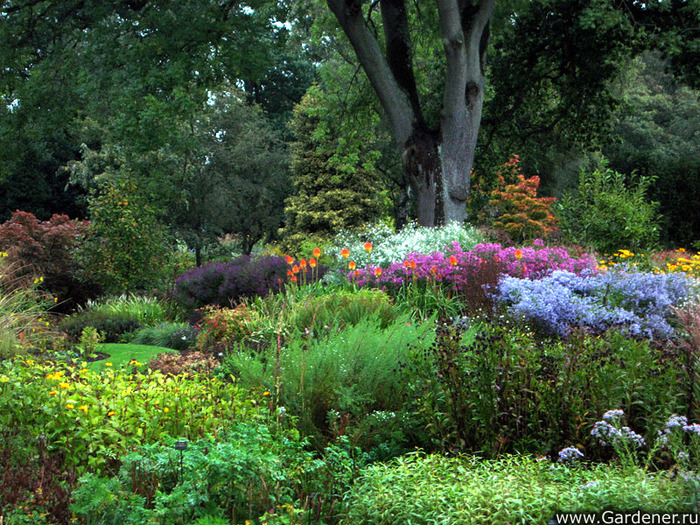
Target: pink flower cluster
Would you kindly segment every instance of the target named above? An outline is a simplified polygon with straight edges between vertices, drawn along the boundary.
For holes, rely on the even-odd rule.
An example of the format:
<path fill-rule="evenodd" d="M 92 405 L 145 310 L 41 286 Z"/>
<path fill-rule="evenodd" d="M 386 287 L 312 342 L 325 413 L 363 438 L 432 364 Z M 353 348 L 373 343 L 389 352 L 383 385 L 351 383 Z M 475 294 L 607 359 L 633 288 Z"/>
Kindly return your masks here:
<path fill-rule="evenodd" d="M 442 282 L 452 285 L 459 291 L 475 282 L 473 277 L 486 266 L 498 265 L 500 273 L 514 277 L 536 279 L 543 277 L 553 270 L 565 270 L 575 273 L 579 273 L 585 270 L 596 272 L 596 260 L 590 255 L 571 256 L 564 247 L 546 247 L 541 240 L 535 240 L 532 246 L 520 248 L 510 247 L 505 248 L 498 244 L 478 244 L 470 251 L 463 251 L 456 241 L 448 245 L 444 252 L 433 252 L 428 255 L 413 253 L 406 255 L 403 261 L 395 261 L 386 268 L 379 268 L 371 265 L 348 272 L 348 278 L 358 285 L 385 289 L 390 292 L 410 282 L 425 282 L 429 281 Z"/>

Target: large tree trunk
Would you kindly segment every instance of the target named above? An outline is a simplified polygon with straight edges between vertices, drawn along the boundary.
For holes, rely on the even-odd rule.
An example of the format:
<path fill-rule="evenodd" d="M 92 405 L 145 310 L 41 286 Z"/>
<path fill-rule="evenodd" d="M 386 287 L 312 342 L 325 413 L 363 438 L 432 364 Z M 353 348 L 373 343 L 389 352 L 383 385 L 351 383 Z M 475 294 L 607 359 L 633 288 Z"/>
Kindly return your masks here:
<path fill-rule="evenodd" d="M 430 226 L 451 222 L 463 222 L 466 218 L 466 204 L 470 189 L 470 178 L 484 98 L 484 57 L 489 34 L 488 25 L 494 10 L 495 0 L 481 0 L 475 5 L 469 0 L 436 0 L 446 61 L 445 86 L 440 128 L 432 131 L 427 128 L 420 106 L 413 68 L 408 19 L 405 0 L 381 0 L 380 4 L 386 41 L 386 58 L 382 53 L 379 44 L 363 18 L 362 0 L 326 0 L 350 41 L 361 64 L 391 123 L 393 137 L 401 157 L 416 203 L 419 225 Z"/>

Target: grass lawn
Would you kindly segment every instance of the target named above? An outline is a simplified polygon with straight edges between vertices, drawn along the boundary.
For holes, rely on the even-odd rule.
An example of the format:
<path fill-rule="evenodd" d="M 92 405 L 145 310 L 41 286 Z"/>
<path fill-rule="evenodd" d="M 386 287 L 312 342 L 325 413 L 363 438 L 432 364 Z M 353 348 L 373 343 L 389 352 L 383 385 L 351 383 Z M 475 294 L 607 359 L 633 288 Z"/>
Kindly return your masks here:
<path fill-rule="evenodd" d="M 99 371 L 104 369 L 107 362 L 112 363 L 113 367 L 118 368 L 128 364 L 131 360 L 135 360 L 145 364 L 158 355 L 162 353 L 177 353 L 177 351 L 169 348 L 145 345 L 128 344 L 104 343 L 97 346 L 97 352 L 101 353 L 108 354 L 109 358 L 88 363 L 87 368 L 93 371 Z"/>

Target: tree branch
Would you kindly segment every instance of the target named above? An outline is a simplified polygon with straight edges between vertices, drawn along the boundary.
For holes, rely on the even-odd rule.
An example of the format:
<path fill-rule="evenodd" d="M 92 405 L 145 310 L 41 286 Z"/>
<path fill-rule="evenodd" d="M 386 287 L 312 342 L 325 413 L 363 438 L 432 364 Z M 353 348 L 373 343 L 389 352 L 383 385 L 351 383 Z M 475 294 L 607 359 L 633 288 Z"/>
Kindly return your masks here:
<path fill-rule="evenodd" d="M 401 88 L 382 53 L 378 42 L 367 26 L 362 15 L 361 4 L 360 0 L 326 0 L 327 4 L 337 19 L 348 38 L 372 86 L 389 118 L 392 128 L 392 133 L 397 146 L 401 148 L 412 133 L 415 118 L 409 98 Z"/>

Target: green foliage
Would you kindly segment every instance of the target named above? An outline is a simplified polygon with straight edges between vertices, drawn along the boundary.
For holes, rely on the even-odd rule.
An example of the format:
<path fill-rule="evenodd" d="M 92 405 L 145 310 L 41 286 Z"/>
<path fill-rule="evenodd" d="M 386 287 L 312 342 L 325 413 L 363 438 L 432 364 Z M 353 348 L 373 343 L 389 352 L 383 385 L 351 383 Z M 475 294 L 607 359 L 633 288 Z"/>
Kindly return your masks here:
<path fill-rule="evenodd" d="M 141 324 L 145 326 L 153 326 L 164 321 L 168 315 L 168 305 L 155 297 L 142 295 L 128 294 L 111 297 L 105 297 L 98 300 L 88 301 L 85 306 L 80 308 L 78 312 L 98 312 L 108 314 L 127 314 L 138 319 Z"/>
<path fill-rule="evenodd" d="M 99 475 L 114 468 L 117 458 L 136 446 L 160 442 L 168 436 L 181 436 L 190 439 L 214 433 L 238 420 L 255 421 L 261 412 L 250 404 L 236 386 L 197 375 L 181 376 L 165 376 L 158 372 L 144 374 L 118 370 L 113 366 L 104 366 L 102 374 L 58 364 L 45 364 L 18 359 L 13 362 L 0 362 L 0 428 L 16 428 L 35 436 L 45 434 L 48 449 L 62 454 L 65 466 L 78 468 L 79 473 L 90 471 Z"/>
<path fill-rule="evenodd" d="M 438 328 L 436 339 L 431 347 L 416 347 L 408 374 L 416 374 L 412 381 L 414 409 L 421 417 L 435 446 L 440 449 L 478 452 L 488 457 L 501 453 L 522 451 L 552 454 L 571 444 L 592 444 L 590 433 L 596 418 L 611 407 L 623 408 L 633 426 L 648 436 L 653 435 L 671 412 L 684 413 L 685 376 L 679 356 L 671 356 L 643 341 L 630 340 L 615 331 L 591 338 L 581 334 L 564 341 L 538 341 L 530 334 L 506 325 L 490 327 L 475 326 L 468 328 L 461 324 L 443 323 Z"/>
<path fill-rule="evenodd" d="M 384 292 L 377 290 L 361 290 L 356 292 L 341 291 L 317 296 L 311 294 L 305 299 L 297 302 L 291 306 L 291 310 L 288 315 L 290 324 L 300 332 L 319 334 L 326 333 L 331 326 L 335 329 L 353 326 L 368 318 L 377 318 L 380 328 L 385 329 L 397 319 L 398 312 L 388 296 Z"/>
<path fill-rule="evenodd" d="M 324 142 L 329 138 L 322 133 L 322 110 L 318 90 L 311 89 L 296 109 L 294 118 L 291 125 L 297 140 L 292 146 L 292 179 L 295 194 L 287 199 L 285 207 L 286 223 L 282 233 L 285 248 L 288 252 L 297 253 L 296 247 L 310 235 L 325 240 L 341 229 L 355 229 L 378 217 L 380 210 L 370 173 L 356 156 L 349 155 L 342 158 L 342 162 L 333 159 L 330 153 L 323 149 Z"/>
<path fill-rule="evenodd" d="M 128 334 L 142 327 L 143 325 L 138 316 L 133 313 L 126 311 L 121 311 L 113 312 L 85 310 L 71 315 L 63 319 L 59 325 L 59 329 L 68 335 L 74 342 L 78 340 L 85 329 L 91 327 L 95 329 L 103 335 L 105 342 L 111 343 L 115 343 L 120 341 L 123 335 Z"/>
<path fill-rule="evenodd" d="M 652 53 L 645 53 L 632 64 L 624 78 L 623 92 L 627 106 L 617 117 L 611 140 L 601 149 L 610 162 L 610 166 L 617 171 L 628 174 L 634 172 L 654 180 L 649 189 L 649 196 L 658 202 L 663 215 L 660 220 L 662 240 L 671 245 L 689 248 L 697 241 L 700 228 L 700 209 L 696 204 L 700 198 L 700 143 L 697 139 L 697 131 L 700 127 L 700 92 L 683 85 L 669 73 L 667 61 Z"/>
<path fill-rule="evenodd" d="M 106 292 L 111 293 L 149 289 L 157 285 L 166 267 L 166 247 L 163 240 L 165 235 L 153 209 L 139 193 L 135 185 L 127 182 L 106 181 L 98 194 L 93 196 L 90 201 L 91 234 L 76 252 L 76 258 L 81 264 L 86 275 L 98 282 Z"/>
<path fill-rule="evenodd" d="M 688 488 L 680 478 L 673 479 L 665 472 L 651 474 L 641 470 L 624 470 L 604 465 L 591 468 L 572 468 L 526 457 L 514 456 L 488 461 L 469 456 L 452 457 L 411 455 L 394 460 L 391 464 L 376 464 L 365 468 L 348 495 L 344 523 L 381 525 L 411 523 L 529 524 L 546 523 L 559 512 L 583 512 L 598 513 L 605 509 L 620 511 L 675 512 L 691 512 L 692 508 L 688 501 Z"/>
<path fill-rule="evenodd" d="M 193 348 L 197 339 L 197 332 L 192 326 L 187 323 L 164 322 L 153 326 L 144 327 L 134 332 L 131 343 L 141 345 L 149 345 L 163 347 L 178 350 L 188 350 Z"/>
<path fill-rule="evenodd" d="M 565 194 L 561 199 L 557 207 L 557 213 L 560 219 L 560 228 L 566 240 L 586 246 L 591 246 L 601 253 L 611 254 L 623 247 L 635 251 L 653 248 L 659 239 L 658 213 L 658 203 L 647 201 L 648 190 L 654 180 L 641 176 L 637 181 L 607 168 L 607 162 L 603 160 L 593 172 L 581 171 L 576 192 Z"/>
<path fill-rule="evenodd" d="M 94 357 L 97 351 L 98 346 L 105 337 L 92 326 L 87 326 L 82 330 L 78 347 L 81 358 L 85 359 L 87 358 Z"/>
<path fill-rule="evenodd" d="M 409 435 L 414 429 L 409 417 L 401 412 L 407 393 L 407 386 L 399 371 L 400 364 L 408 361 L 408 347 L 431 338 L 432 323 L 428 321 L 421 325 L 413 324 L 408 316 L 400 316 L 385 329 L 381 329 L 379 318 L 368 316 L 357 324 L 340 330 L 332 326 L 327 335 L 316 339 L 309 335 L 288 340 L 283 348 L 272 347 L 260 353 L 242 352 L 229 354 L 222 363 L 223 372 L 235 374 L 241 386 L 271 392 L 275 404 L 298 416 L 301 428 L 305 434 L 313 436 L 317 443 L 326 441 L 328 436 L 348 434 L 353 436 L 353 440 L 372 444 L 373 432 L 380 428 L 385 436 L 396 430 L 400 435 L 395 437 L 399 445 L 405 447 L 415 436 Z"/>

